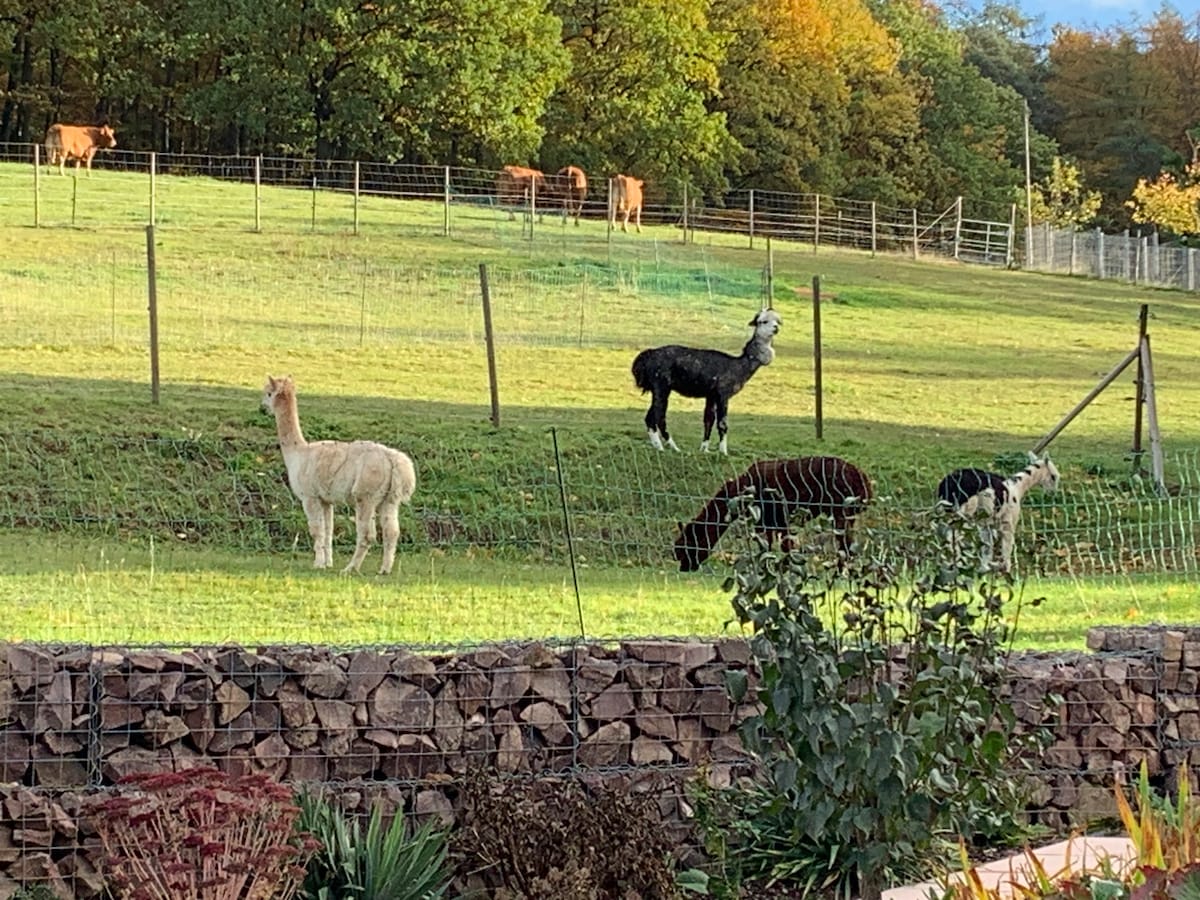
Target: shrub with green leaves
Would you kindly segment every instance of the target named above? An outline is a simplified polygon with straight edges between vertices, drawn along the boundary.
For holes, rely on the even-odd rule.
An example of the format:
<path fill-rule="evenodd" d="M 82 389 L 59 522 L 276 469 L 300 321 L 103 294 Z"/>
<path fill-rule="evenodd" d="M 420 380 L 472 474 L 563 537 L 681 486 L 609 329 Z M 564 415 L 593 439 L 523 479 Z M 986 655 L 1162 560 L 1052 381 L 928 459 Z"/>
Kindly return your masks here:
<path fill-rule="evenodd" d="M 301 812 L 297 827 L 313 835 L 322 846 L 309 861 L 299 896 L 305 900 L 436 900 L 446 895 L 451 876 L 448 854 L 448 833 L 433 820 L 411 830 L 402 815 L 397 815 L 385 827 L 380 806 L 374 805 L 364 831 L 361 818 L 348 816 L 323 795 L 302 792 L 298 799 Z"/>
<path fill-rule="evenodd" d="M 750 550 L 739 557 L 727 583 L 737 622 L 752 629 L 751 648 L 761 673 L 756 696 L 761 712 L 743 722 L 740 736 L 758 763 L 756 777 L 727 791 L 698 791 L 697 810 L 707 849 L 718 865 L 714 880 L 729 888 L 785 884 L 832 895 L 877 898 L 885 886 L 921 874 L 921 863 L 958 835 L 992 841 L 1019 832 L 1023 801 L 1018 765 L 1025 742 L 1013 737 L 1014 711 L 1003 697 L 1003 674 L 1020 597 L 1016 582 L 994 569 L 980 571 L 979 542 L 974 524 L 950 512 L 934 514 L 904 562 L 860 528 L 857 553 L 841 560 L 821 541 L 789 553 L 777 552 L 744 528 Z M 738 703 L 748 694 L 745 674 L 730 672 L 729 687 Z"/>

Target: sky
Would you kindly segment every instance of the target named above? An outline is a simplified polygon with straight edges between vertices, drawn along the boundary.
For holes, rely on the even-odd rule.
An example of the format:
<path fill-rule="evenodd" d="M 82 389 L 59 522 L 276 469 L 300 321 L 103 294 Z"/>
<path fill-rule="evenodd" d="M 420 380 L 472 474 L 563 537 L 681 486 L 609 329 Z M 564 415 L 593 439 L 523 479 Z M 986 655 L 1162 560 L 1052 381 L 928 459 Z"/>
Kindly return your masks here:
<path fill-rule="evenodd" d="M 1056 22 L 1083 30 L 1103 29 L 1115 25 L 1129 25 L 1136 19 L 1144 22 L 1153 16 L 1161 7 L 1161 0 L 1016 0 L 1016 5 L 1030 17 L 1041 16 L 1047 33 Z M 1194 21 L 1200 12 L 1200 0 L 1174 0 L 1169 4 L 1187 20 Z M 976 6 L 983 5 L 977 0 Z"/>

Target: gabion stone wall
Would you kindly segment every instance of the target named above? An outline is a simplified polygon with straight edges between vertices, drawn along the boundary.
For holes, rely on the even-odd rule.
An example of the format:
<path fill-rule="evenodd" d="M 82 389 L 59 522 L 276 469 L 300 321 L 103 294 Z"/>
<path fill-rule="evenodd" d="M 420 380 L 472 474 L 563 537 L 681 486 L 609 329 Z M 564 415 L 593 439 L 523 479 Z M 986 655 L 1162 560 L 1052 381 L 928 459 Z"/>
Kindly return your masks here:
<path fill-rule="evenodd" d="M 232 773 L 263 771 L 289 782 L 333 782 L 362 809 L 380 801 L 408 814 L 454 818 L 454 783 L 475 764 L 504 775 L 537 774 L 623 782 L 654 794 L 682 837 L 687 829 L 680 785 L 702 761 L 718 783 L 726 783 L 746 761 L 735 728 L 754 706 L 733 706 L 723 685 L 726 669 L 753 671 L 746 641 L 730 638 L 711 641 L 632 640 L 615 643 L 489 645 L 452 652 L 417 652 L 404 648 L 335 649 L 310 647 L 159 649 L 135 650 L 0 643 L 0 899 L 21 883 L 49 880 L 67 896 L 92 897 L 101 891 L 94 836 L 81 812 L 87 795 L 103 791 L 124 775 L 210 764 Z M 1097 628 L 1089 634 L 1090 653 L 1022 654 L 1012 659 L 1012 698 L 1025 729 L 1045 721 L 1045 697 L 1059 695 L 1053 741 L 1033 767 L 1031 817 L 1055 826 L 1116 813 L 1111 794 L 1114 766 L 1135 770 L 1144 758 L 1154 776 L 1165 776 L 1180 761 L 1200 768 L 1200 628 Z"/>

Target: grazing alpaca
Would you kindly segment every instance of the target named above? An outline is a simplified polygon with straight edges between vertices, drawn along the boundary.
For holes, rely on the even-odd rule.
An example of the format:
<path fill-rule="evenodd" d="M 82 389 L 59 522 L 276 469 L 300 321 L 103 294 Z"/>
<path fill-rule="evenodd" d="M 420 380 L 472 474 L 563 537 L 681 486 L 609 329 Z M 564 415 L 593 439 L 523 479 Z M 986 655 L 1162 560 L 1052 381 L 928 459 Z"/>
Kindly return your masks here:
<path fill-rule="evenodd" d="M 960 515 L 970 518 L 982 515 L 983 521 L 980 527 L 982 565 L 987 569 L 991 564 L 996 532 L 1000 534 L 999 568 L 1004 571 L 1009 570 L 1015 539 L 1015 531 L 1019 520 L 1022 499 L 1031 488 L 1040 485 L 1051 492 L 1057 488 L 1060 474 L 1048 456 L 1039 458 L 1030 453 L 1030 463 L 1020 472 L 1008 477 L 976 468 L 964 468 L 953 471 L 943 478 L 937 488 L 938 503 L 954 507 Z"/>
<path fill-rule="evenodd" d="M 756 330 L 738 357 L 719 351 L 671 345 L 648 349 L 639 353 L 632 364 L 632 372 L 637 386 L 652 395 L 651 405 L 645 417 L 649 440 L 656 449 L 662 450 L 665 444 L 675 450 L 679 449 L 669 434 L 666 425 L 666 413 L 669 396 L 672 390 L 684 396 L 705 399 L 703 451 L 707 451 L 714 422 L 718 428 L 720 452 L 727 454 L 727 412 L 730 398 L 740 390 L 760 367 L 770 364 L 774 357 L 772 341 L 781 324 L 781 318 L 772 308 L 759 312 L 749 324 Z"/>
<path fill-rule="evenodd" d="M 815 456 L 754 462 L 742 475 L 726 482 L 692 521 L 682 526 L 673 549 L 682 572 L 695 571 L 709 556 L 723 533 L 730 525 L 729 504 L 731 499 L 751 490 L 762 514 L 754 528 L 773 544 L 776 537 L 783 538 L 786 550 L 788 522 L 802 513 L 799 522 L 824 514 L 831 516 L 836 530 L 840 554 L 849 555 L 853 519 L 861 513 L 873 495 L 869 477 L 852 464 L 838 457 Z"/>
<path fill-rule="evenodd" d="M 413 463 L 405 453 L 375 442 L 365 441 L 306 441 L 300 426 L 294 385 L 291 376 L 278 379 L 268 376 L 262 400 L 263 408 L 275 416 L 279 442 L 285 462 L 289 484 L 305 510 L 315 550 L 314 568 L 326 568 L 332 565 L 332 541 L 334 504 L 348 502 L 355 506 L 356 550 L 344 570 L 357 572 L 375 536 L 377 515 L 382 524 L 383 556 L 380 574 L 387 575 L 393 566 L 399 533 L 398 514 L 399 505 L 409 501 L 414 492 L 416 478 Z"/>

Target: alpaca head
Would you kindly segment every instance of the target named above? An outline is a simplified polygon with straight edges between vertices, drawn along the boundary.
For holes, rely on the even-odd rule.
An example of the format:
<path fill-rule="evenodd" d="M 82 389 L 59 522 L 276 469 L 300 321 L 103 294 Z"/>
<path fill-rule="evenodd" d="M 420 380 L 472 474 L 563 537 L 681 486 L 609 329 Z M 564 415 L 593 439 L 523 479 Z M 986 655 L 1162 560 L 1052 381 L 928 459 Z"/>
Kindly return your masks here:
<path fill-rule="evenodd" d="M 748 324 L 755 329 L 754 338 L 761 340 L 770 341 L 778 332 L 781 326 L 781 317 L 775 310 L 767 308 L 760 311 Z"/>
<path fill-rule="evenodd" d="M 291 375 L 280 378 L 268 377 L 264 387 L 261 405 L 263 410 L 267 413 L 274 415 L 276 411 L 276 399 L 284 395 L 294 395 L 294 383 Z"/>
<path fill-rule="evenodd" d="M 710 549 L 699 545 L 698 537 L 695 533 L 695 528 L 679 522 L 679 532 L 673 548 L 673 552 L 681 572 L 693 572 L 699 569 L 701 565 L 710 555 Z"/>
<path fill-rule="evenodd" d="M 1039 457 L 1031 452 L 1029 454 L 1030 465 L 1041 469 L 1040 477 L 1036 480 L 1048 491 L 1054 491 L 1058 488 L 1060 476 L 1057 468 L 1048 454 Z"/>

